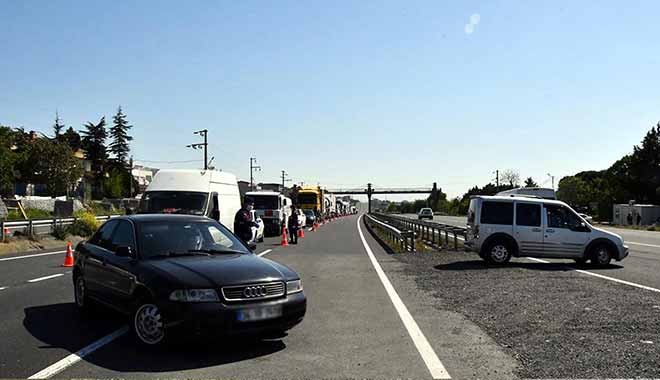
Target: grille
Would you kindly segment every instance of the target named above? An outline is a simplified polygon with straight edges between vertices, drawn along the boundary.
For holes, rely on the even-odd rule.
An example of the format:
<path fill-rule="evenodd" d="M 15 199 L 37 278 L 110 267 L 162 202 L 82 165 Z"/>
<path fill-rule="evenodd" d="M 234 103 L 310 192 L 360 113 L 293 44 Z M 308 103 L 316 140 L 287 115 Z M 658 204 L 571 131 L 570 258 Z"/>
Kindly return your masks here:
<path fill-rule="evenodd" d="M 221 289 L 224 298 L 229 301 L 247 301 L 265 299 L 279 297 L 285 295 L 285 286 L 284 282 L 269 282 L 271 283 L 251 284 L 245 285 L 224 287 Z"/>

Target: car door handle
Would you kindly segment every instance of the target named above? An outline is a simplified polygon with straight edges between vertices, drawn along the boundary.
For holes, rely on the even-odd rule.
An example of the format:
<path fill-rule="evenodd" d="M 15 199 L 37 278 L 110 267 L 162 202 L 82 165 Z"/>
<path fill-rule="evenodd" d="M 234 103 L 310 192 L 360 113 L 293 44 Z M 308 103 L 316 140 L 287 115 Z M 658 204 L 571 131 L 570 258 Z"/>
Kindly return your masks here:
<path fill-rule="evenodd" d="M 532 228 L 532 232 L 540 232 L 543 230 L 540 228 Z"/>
<path fill-rule="evenodd" d="M 104 263 L 104 262 L 98 259 L 94 258 L 88 258 L 87 262 L 99 265 L 103 265 Z"/>
<path fill-rule="evenodd" d="M 553 229 L 547 229 L 546 232 L 549 233 L 553 233 L 556 231 Z"/>

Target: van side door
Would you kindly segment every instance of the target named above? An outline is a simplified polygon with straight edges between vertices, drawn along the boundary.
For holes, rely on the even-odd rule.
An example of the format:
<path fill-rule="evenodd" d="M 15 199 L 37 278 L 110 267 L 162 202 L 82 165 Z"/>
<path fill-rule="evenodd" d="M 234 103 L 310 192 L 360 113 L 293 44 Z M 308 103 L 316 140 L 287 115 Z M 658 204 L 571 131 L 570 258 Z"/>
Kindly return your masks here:
<path fill-rule="evenodd" d="M 590 231 L 579 230 L 579 226 L 582 221 L 578 216 L 567 207 L 557 204 L 544 204 L 544 213 L 545 224 L 543 245 L 544 255 L 548 257 L 566 258 L 571 257 L 581 257 L 584 247 L 588 240 Z"/>
<path fill-rule="evenodd" d="M 542 209 L 539 203 L 522 202 L 518 201 L 515 208 L 516 212 L 515 223 L 515 237 L 518 243 L 520 254 L 524 256 L 543 256 L 543 234 L 541 213 Z"/>

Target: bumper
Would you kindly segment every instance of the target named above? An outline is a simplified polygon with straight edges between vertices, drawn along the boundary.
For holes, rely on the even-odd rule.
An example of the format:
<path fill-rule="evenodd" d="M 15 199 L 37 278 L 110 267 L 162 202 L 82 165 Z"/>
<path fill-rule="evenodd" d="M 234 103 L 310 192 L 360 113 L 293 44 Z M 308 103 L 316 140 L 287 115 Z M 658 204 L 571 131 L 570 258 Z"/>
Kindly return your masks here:
<path fill-rule="evenodd" d="M 629 255 L 629 247 L 625 245 L 619 249 L 619 256 L 617 259 L 617 261 L 621 261 L 622 260 Z"/>
<path fill-rule="evenodd" d="M 281 332 L 291 329 L 302 321 L 306 312 L 306 298 L 303 292 L 293 294 L 281 299 L 256 303 L 238 303 L 234 304 L 214 303 L 186 303 L 170 302 L 162 307 L 163 315 L 167 322 L 167 327 L 176 333 L 183 333 L 197 335 L 222 335 L 220 336 L 258 334 L 272 332 Z M 265 306 L 282 306 L 282 315 L 276 318 L 259 321 L 243 322 L 237 320 L 238 310 L 260 307 Z"/>
<path fill-rule="evenodd" d="M 282 230 L 282 225 L 280 220 L 278 219 L 262 219 L 264 222 L 264 231 L 266 234 L 273 235 L 277 235 L 281 234 Z"/>

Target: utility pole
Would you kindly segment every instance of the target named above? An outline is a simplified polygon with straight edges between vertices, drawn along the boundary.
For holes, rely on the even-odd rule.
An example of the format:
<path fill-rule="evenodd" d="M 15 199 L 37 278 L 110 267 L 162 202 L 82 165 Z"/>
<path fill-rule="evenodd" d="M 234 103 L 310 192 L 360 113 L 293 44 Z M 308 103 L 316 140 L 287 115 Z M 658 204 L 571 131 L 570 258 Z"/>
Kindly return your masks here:
<path fill-rule="evenodd" d="M 497 170 L 495 171 L 496 177 L 496 186 L 499 187 L 499 170 Z"/>
<path fill-rule="evenodd" d="M 129 175 L 130 189 L 129 198 L 133 197 L 133 191 L 134 193 L 133 186 L 133 177 L 132 173 L 133 165 L 133 157 L 131 154 L 129 161 Z"/>
<path fill-rule="evenodd" d="M 555 189 L 554 185 L 554 181 L 555 177 L 549 173 L 546 174 L 551 178 L 552 187 L 553 191 Z"/>
<path fill-rule="evenodd" d="M 251 191 L 254 191 L 253 170 L 261 171 L 261 167 L 259 166 L 254 166 L 253 163 L 255 163 L 256 165 L 257 160 L 256 158 L 250 157 L 250 187 Z"/>
<path fill-rule="evenodd" d="M 367 189 L 366 191 L 368 199 L 368 213 L 371 213 L 371 198 L 373 193 L 372 184 L 370 183 L 368 183 Z"/>
<path fill-rule="evenodd" d="M 208 170 L 208 145 L 207 138 L 208 130 L 204 129 L 199 131 L 195 131 L 194 134 L 198 134 L 203 137 L 204 141 L 203 143 L 198 143 L 192 144 L 185 146 L 194 149 L 204 149 L 204 170 Z"/>
<path fill-rule="evenodd" d="M 286 187 L 285 186 L 285 182 L 289 182 L 292 180 L 286 178 L 288 175 L 285 170 L 282 170 L 281 173 L 282 184 L 282 188 Z"/>

